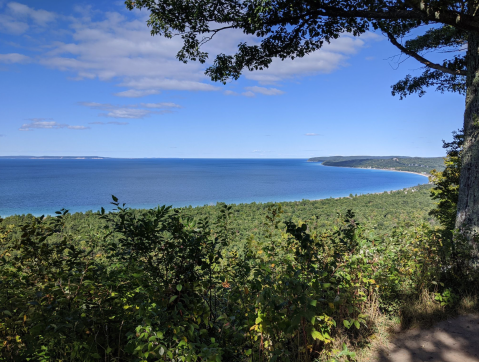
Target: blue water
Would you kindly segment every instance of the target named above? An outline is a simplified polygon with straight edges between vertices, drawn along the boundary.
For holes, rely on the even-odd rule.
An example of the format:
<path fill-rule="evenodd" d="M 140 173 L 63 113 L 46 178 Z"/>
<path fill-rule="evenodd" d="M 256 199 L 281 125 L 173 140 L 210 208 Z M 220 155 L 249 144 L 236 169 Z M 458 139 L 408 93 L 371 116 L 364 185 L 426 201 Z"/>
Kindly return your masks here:
<path fill-rule="evenodd" d="M 36 215 L 51 214 L 62 208 L 67 208 L 71 212 L 97 210 L 102 206 L 109 210 L 112 193 L 132 208 L 146 208 L 164 204 L 176 206 L 215 204 L 216 202 L 239 203 L 319 199 L 394 190 L 426 183 L 428 179 L 419 175 L 390 171 L 329 167 L 316 163 L 309 163 L 302 159 L 116 159 L 90 160 L 22 160 L 0 159 L 0 216 L 29 213 Z"/>

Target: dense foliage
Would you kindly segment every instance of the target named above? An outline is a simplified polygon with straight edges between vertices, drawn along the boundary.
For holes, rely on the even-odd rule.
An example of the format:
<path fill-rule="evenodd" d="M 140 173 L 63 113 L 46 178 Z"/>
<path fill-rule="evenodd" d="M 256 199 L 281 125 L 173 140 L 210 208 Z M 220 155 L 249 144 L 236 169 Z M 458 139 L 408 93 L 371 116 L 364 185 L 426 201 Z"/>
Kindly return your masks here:
<path fill-rule="evenodd" d="M 343 335 L 348 336 L 349 346 L 362 345 L 375 330 L 374 315 L 397 311 L 399 301 L 434 281 L 439 283 L 444 258 L 440 241 L 428 221 L 426 195 L 431 187 L 421 186 L 395 192 L 338 199 L 279 204 L 218 205 L 199 208 L 135 210 L 126 208 L 113 199 L 118 211 L 68 215 L 65 210 L 54 217 L 15 216 L 3 220 L 0 225 L 0 360 L 17 361 L 92 361 L 100 359 L 110 361 L 259 361 L 276 360 L 309 361 L 337 356 L 353 357 L 348 348 L 335 350 L 335 342 Z M 334 209 L 341 209 L 347 205 L 370 210 L 374 224 L 383 217 L 385 233 L 370 228 L 368 218 L 358 218 L 349 210 L 340 215 L 332 215 Z"/>
<path fill-rule="evenodd" d="M 443 141 L 443 146 L 447 151 L 447 155 L 444 161 L 445 167 L 442 171 L 434 170 L 431 173 L 430 181 L 434 183 L 435 187 L 431 190 L 433 199 L 438 201 L 437 207 L 431 211 L 431 215 L 435 216 L 441 223 L 445 230 L 453 230 L 456 217 L 460 175 L 461 167 L 461 154 L 464 138 L 462 130 L 453 133 L 453 141 L 449 142 Z"/>

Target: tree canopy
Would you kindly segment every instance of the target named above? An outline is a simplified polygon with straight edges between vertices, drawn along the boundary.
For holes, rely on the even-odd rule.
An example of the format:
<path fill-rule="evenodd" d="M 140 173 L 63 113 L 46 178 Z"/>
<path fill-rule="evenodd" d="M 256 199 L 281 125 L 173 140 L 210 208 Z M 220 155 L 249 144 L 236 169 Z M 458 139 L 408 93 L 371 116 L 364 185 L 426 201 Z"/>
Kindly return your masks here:
<path fill-rule="evenodd" d="M 473 18 L 467 14 L 462 3 L 435 1 L 426 2 L 412 1 L 372 1 L 368 0 L 340 1 L 210 1 L 167 1 L 140 0 L 125 2 L 129 8 L 147 8 L 151 14 L 148 22 L 152 34 L 169 37 L 180 35 L 184 41 L 182 49 L 178 53 L 178 59 L 185 62 L 190 60 L 204 62 L 209 55 L 201 47 L 219 32 L 229 29 L 240 29 L 246 34 L 257 36 L 260 42 L 254 44 L 240 43 L 236 55 L 218 54 L 213 64 L 206 71 L 212 80 L 225 82 L 230 79 L 238 79 L 244 70 L 260 70 L 268 67 L 274 58 L 284 59 L 302 57 L 317 50 L 342 34 L 349 33 L 357 36 L 371 30 L 381 30 L 398 49 L 422 63 L 426 68 L 421 76 L 408 76 L 393 87 L 393 93 L 402 96 L 415 92 L 422 95 L 426 86 L 436 86 L 439 91 L 464 92 L 465 61 L 464 54 L 451 57 L 438 64 L 421 56 L 422 52 L 434 50 L 459 51 L 464 48 L 467 30 L 479 29 Z M 401 44 L 397 38 L 422 25 L 431 25 L 437 23 L 442 26 L 429 29 L 421 36 Z"/>

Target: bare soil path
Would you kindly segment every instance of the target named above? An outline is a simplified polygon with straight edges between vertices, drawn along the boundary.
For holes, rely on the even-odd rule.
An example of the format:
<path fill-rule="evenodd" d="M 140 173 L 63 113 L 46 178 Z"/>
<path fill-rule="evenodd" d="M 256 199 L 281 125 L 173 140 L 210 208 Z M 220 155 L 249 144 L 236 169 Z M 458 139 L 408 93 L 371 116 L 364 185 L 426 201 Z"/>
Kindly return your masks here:
<path fill-rule="evenodd" d="M 390 342 L 388 347 L 377 351 L 376 356 L 371 360 L 381 362 L 479 362 L 479 315 L 466 315 L 440 322 L 428 330 L 418 329 L 408 331 L 400 333 Z"/>

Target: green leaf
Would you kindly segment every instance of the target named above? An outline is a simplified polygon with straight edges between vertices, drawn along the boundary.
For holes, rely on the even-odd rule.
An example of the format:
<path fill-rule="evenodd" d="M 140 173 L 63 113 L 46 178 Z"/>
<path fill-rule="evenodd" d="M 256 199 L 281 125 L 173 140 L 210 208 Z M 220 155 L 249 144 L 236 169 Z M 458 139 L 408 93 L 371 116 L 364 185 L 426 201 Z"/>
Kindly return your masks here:
<path fill-rule="evenodd" d="M 313 339 L 324 340 L 324 338 L 322 334 L 318 331 L 314 329 L 313 329 L 311 333 L 311 337 L 312 335 Z"/>
<path fill-rule="evenodd" d="M 313 306 L 316 306 L 317 305 L 317 301 L 316 300 L 312 300 L 310 304 Z"/>
<path fill-rule="evenodd" d="M 179 292 L 180 291 L 182 290 L 182 285 L 177 285 L 176 288 Z"/>
<path fill-rule="evenodd" d="M 355 320 L 354 323 L 355 326 L 358 330 L 360 328 L 360 324 L 358 320 Z"/>
<path fill-rule="evenodd" d="M 349 329 L 351 325 L 349 321 L 345 319 L 344 321 L 343 319 L 343 323 L 346 328 Z"/>
<path fill-rule="evenodd" d="M 178 297 L 175 295 L 171 297 L 170 296 L 169 303 L 171 303 Z"/>

